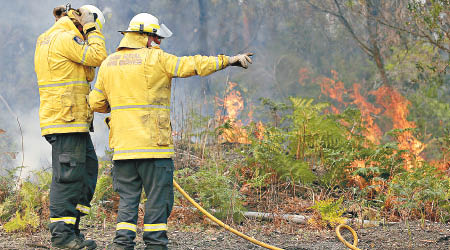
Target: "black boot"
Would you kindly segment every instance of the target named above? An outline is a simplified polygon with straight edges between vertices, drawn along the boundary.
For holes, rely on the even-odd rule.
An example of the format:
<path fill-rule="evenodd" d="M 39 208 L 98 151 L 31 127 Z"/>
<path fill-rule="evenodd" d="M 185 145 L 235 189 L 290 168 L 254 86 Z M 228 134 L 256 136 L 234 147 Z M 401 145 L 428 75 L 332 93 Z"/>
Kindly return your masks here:
<path fill-rule="evenodd" d="M 116 243 L 112 243 L 107 246 L 106 250 L 134 250 L 134 247 L 130 247 L 121 245 Z"/>
<path fill-rule="evenodd" d="M 74 230 L 76 237 L 80 239 L 86 246 L 94 246 L 95 244 L 95 248 L 97 246 L 94 240 L 86 240 L 84 234 L 80 232 L 79 225 L 81 216 L 79 214 L 76 219 L 75 226 L 74 225 Z M 94 248 L 87 248 L 90 249 L 96 249 Z"/>
<path fill-rule="evenodd" d="M 61 249 L 83 249 L 85 248 L 89 250 L 96 249 L 97 247 L 95 241 L 91 240 L 84 241 L 78 238 L 79 237 L 75 237 L 72 240 L 64 244 L 62 244 L 60 245 L 51 243 L 53 247 Z"/>
<path fill-rule="evenodd" d="M 147 244 L 145 248 L 145 250 L 168 250 L 168 249 L 167 245 L 153 245 Z"/>

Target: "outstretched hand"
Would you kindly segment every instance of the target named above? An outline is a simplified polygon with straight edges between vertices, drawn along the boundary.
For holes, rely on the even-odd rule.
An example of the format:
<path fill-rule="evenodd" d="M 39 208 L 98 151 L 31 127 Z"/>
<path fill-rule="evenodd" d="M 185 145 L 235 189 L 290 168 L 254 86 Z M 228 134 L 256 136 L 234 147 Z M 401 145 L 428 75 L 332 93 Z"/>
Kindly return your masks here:
<path fill-rule="evenodd" d="M 229 60 L 229 65 L 234 66 L 238 66 L 247 69 L 249 64 L 252 64 L 252 61 L 250 57 L 253 56 L 253 53 L 245 53 L 243 54 L 239 54 L 235 56 L 230 57 Z"/>

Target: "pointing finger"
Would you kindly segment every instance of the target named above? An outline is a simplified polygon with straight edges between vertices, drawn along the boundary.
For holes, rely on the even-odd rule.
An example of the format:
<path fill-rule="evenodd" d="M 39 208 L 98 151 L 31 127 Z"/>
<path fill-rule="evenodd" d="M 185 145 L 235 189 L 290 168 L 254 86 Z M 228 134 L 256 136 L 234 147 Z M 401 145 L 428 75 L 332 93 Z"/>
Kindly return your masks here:
<path fill-rule="evenodd" d="M 252 63 L 252 61 L 250 57 L 246 55 L 245 57 L 246 61 L 248 61 L 251 65 Z"/>

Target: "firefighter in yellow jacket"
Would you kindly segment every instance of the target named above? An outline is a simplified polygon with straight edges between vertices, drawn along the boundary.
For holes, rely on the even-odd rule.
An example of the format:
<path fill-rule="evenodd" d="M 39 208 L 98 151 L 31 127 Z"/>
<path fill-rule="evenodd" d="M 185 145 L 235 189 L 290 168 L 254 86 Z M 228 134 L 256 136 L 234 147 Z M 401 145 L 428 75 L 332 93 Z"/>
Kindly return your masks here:
<path fill-rule="evenodd" d="M 164 24 L 159 24 L 158 18 L 146 13 L 141 13 L 132 18 L 127 30 L 122 32 L 124 36 L 119 45 L 116 53 L 111 54 L 101 65 L 96 84 L 89 96 L 89 104 L 94 111 L 104 113 L 112 112 L 108 123 L 110 128 L 109 143 L 114 152 L 113 185 L 120 195 L 120 199 L 115 238 L 109 249 L 134 249 L 137 226 L 138 207 L 143 186 L 146 196 L 143 237 L 147 249 L 167 249 L 168 239 L 166 234 L 167 228 L 167 220 L 173 207 L 173 160 L 174 148 L 171 135 L 170 112 L 171 82 L 173 78 L 182 78 L 196 75 L 205 76 L 231 65 L 246 67 L 251 63 L 250 53 L 231 57 L 221 55 L 213 57 L 199 56 L 178 57 L 164 52 L 159 46 L 161 39 L 169 37 L 173 34 Z"/>
<path fill-rule="evenodd" d="M 35 59 L 35 69 L 37 77 L 40 97 L 40 108 L 39 112 L 41 133 L 52 146 L 52 168 L 53 172 L 50 193 L 50 227 L 52 246 L 63 249 L 80 249 L 84 247 L 95 249 L 97 244 L 92 240 L 85 240 L 79 229 L 80 217 L 89 213 L 90 203 L 95 189 L 98 169 L 98 162 L 89 133 L 90 126 L 93 115 L 86 100 L 90 90 L 89 82 L 93 80 L 95 75 L 94 67 L 100 66 L 101 62 L 107 57 L 105 43 L 101 30 L 105 20 L 101 11 L 93 5 L 86 5 L 77 10 L 61 7 L 55 8 L 54 13 L 57 22 L 39 37 L 36 44 Z"/>

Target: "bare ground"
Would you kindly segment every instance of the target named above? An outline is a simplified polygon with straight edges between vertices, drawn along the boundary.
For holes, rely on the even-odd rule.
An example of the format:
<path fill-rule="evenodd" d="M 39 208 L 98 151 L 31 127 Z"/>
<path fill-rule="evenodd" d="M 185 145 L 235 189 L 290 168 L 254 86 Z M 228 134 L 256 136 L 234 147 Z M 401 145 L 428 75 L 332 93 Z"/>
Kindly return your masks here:
<path fill-rule="evenodd" d="M 423 249 L 450 249 L 450 225 L 446 224 L 426 222 L 425 223 L 413 222 L 408 226 L 404 223 L 399 223 L 392 225 L 375 227 L 357 230 L 360 241 L 358 245 L 361 249 L 412 249 L 416 250 Z M 210 249 L 236 250 L 247 249 L 263 249 L 236 236 L 218 227 L 210 226 L 187 227 L 171 225 L 168 232 L 170 240 L 169 249 L 177 250 Z M 285 233 L 265 230 L 262 222 L 260 227 L 253 226 L 251 231 L 244 232 L 259 240 L 287 250 L 320 249 L 332 250 L 347 249 L 337 238 L 333 230 L 318 231 L 300 227 L 293 233 Z M 51 249 L 49 233 L 45 231 L 36 232 L 31 234 L 6 234 L 0 227 L 0 249 Z M 104 249 L 106 245 L 110 243 L 114 235 L 114 227 L 112 224 L 105 227 L 97 226 L 88 228 L 83 231 L 88 238 L 96 239 L 99 249 Z M 140 236 L 142 232 L 138 232 L 137 244 L 136 249 L 144 249 Z M 351 238 L 350 233 L 343 233 L 347 240 Z"/>

